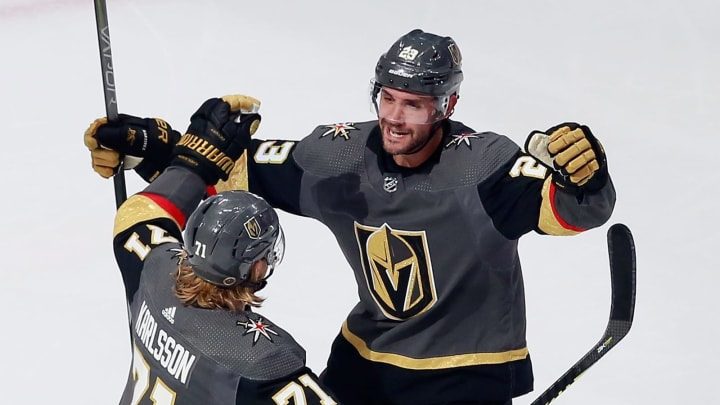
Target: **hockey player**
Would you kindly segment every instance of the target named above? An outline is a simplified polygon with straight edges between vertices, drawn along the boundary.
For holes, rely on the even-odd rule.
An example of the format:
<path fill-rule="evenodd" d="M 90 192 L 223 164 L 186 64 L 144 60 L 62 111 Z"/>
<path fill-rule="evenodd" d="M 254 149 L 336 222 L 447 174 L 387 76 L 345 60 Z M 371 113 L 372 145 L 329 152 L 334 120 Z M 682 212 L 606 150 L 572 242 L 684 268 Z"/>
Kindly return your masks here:
<path fill-rule="evenodd" d="M 338 403 L 320 386 L 316 375 L 305 366 L 305 351 L 288 333 L 251 308 L 259 306 L 263 299 L 256 294 L 283 258 L 284 238 L 275 210 L 260 197 L 245 191 L 229 191 L 211 196 L 200 203 L 207 186 L 227 177 L 229 169 L 245 147 L 246 142 L 259 123 L 259 116 L 253 112 L 241 115 L 240 123 L 233 120 L 240 109 L 252 111 L 257 102 L 252 98 L 231 96 L 207 101 L 193 117 L 187 133 L 177 145 L 169 149 L 172 162 L 167 170 L 146 188 L 123 203 L 117 212 L 113 242 L 115 255 L 124 281 L 129 310 L 133 352 L 132 367 L 120 404 L 244 404 L 334 404 Z M 99 123 L 93 123 L 87 133 L 86 143 L 95 144 L 94 131 Z"/>
<path fill-rule="evenodd" d="M 603 225 L 612 214 L 616 194 L 609 175 L 604 150 L 586 125 L 563 123 L 544 131 L 532 131 L 522 149 L 507 137 L 491 132 L 479 132 L 450 118 L 458 102 L 463 73 L 460 49 L 452 38 L 414 30 L 399 38 L 377 62 L 370 96 L 378 120 L 321 125 L 301 141 L 249 139 L 247 163 L 233 173 L 234 186 L 246 185 L 278 209 L 319 220 L 332 231 L 357 279 L 359 299 L 334 342 L 322 380 L 345 404 L 510 404 L 513 398 L 533 390 L 532 366 L 526 342 L 526 317 L 518 238 L 530 232 L 552 235 L 572 235 Z M 98 129 L 100 143 L 124 154 L 146 158 L 136 170 L 148 181 L 167 164 L 163 150 L 137 151 L 112 135 L 124 127 L 148 128 L 149 139 L 159 132 L 153 122 L 132 117 Z M 94 169 L 106 178 L 118 167 L 118 153 L 91 147 Z"/>

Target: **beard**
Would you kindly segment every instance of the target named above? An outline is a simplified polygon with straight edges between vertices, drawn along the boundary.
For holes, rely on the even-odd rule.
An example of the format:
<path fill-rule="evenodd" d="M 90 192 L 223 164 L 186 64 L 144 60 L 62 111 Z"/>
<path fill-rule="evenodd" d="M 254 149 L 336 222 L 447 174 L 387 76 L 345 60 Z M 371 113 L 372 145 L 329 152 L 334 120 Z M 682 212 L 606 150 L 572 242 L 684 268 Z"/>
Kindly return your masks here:
<path fill-rule="evenodd" d="M 399 155 L 412 155 L 422 150 L 428 143 L 435 131 L 427 130 L 423 128 L 422 132 L 410 129 L 399 129 L 391 125 L 381 123 L 382 141 L 383 150 L 388 154 L 392 156 Z M 395 139 L 390 133 L 396 131 L 402 135 Z"/>

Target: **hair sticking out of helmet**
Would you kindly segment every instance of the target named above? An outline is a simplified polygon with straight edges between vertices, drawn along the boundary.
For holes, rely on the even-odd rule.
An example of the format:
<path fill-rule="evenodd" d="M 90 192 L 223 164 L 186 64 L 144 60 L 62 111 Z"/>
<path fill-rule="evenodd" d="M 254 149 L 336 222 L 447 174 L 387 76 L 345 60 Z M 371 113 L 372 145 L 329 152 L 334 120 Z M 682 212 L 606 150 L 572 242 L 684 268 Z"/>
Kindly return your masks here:
<path fill-rule="evenodd" d="M 196 275 L 209 283 L 223 287 L 232 287 L 238 285 L 246 285 L 260 289 L 265 285 L 265 281 L 272 273 L 274 269 L 282 260 L 284 253 L 284 237 L 276 211 L 262 198 L 249 192 L 233 190 L 217 194 L 203 201 L 188 219 L 184 233 L 185 246 L 188 253 L 188 261 Z M 261 283 L 251 282 L 252 263 L 265 258 L 269 268 Z"/>
<path fill-rule="evenodd" d="M 443 37 L 416 29 L 399 38 L 379 59 L 376 65 L 374 79 L 371 83 L 371 98 L 375 113 L 379 114 L 382 100 L 379 96 L 383 87 L 391 88 L 434 98 L 435 112 L 428 118 L 428 122 L 415 122 L 420 124 L 433 122 L 448 116 L 451 97 L 458 97 L 460 85 L 463 79 L 462 66 L 462 57 L 458 46 L 451 37 Z"/>

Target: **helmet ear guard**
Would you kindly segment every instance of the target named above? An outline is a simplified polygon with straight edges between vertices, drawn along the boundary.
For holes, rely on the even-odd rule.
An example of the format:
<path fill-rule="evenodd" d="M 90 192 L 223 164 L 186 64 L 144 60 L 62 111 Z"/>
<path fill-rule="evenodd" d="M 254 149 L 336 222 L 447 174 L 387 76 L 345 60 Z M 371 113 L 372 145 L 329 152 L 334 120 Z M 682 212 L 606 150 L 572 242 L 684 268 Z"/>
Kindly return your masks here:
<path fill-rule="evenodd" d="M 281 261 L 284 254 L 284 236 L 275 210 L 263 199 L 252 193 L 234 190 L 217 194 L 203 201 L 188 219 L 184 233 L 184 238 L 188 256 L 187 261 L 193 268 L 194 273 L 202 279 L 212 284 L 223 287 L 233 287 L 239 285 L 245 285 L 259 289 L 265 285 L 265 281 Z M 263 280 L 252 280 L 252 269 L 254 262 L 265 258 L 269 269 Z"/>

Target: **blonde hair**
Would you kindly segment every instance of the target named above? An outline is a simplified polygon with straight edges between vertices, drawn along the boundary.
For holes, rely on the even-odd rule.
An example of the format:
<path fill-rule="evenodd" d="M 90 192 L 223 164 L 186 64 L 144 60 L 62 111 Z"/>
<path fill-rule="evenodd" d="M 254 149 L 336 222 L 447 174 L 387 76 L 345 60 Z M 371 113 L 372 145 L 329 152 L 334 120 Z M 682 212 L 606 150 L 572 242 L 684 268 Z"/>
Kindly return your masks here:
<path fill-rule="evenodd" d="M 257 296 L 254 288 L 240 285 L 232 287 L 220 287 L 203 280 L 194 273 L 190 265 L 184 264 L 188 254 L 184 252 L 180 259 L 177 270 L 174 275 L 175 281 L 174 292 L 176 297 L 186 306 L 190 306 L 208 309 L 223 309 L 235 312 L 243 311 L 246 306 L 256 307 L 260 307 L 265 298 Z M 261 280 L 254 280 L 254 272 L 251 272 L 252 276 L 250 281 L 258 282 Z"/>

